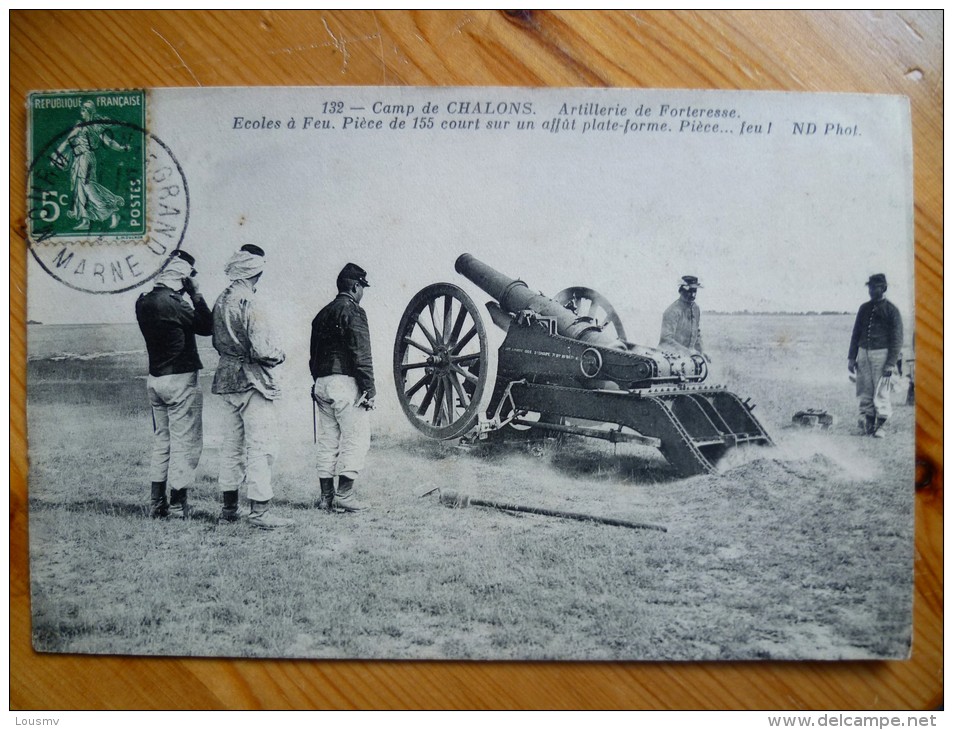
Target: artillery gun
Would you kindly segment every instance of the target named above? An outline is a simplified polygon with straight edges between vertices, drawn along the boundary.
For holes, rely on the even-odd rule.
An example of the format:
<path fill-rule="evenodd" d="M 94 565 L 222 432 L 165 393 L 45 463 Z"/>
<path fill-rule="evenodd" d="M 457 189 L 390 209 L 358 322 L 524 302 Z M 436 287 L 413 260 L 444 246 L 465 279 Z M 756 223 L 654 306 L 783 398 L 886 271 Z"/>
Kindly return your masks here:
<path fill-rule="evenodd" d="M 681 476 L 710 472 L 728 449 L 745 444 L 770 445 L 772 440 L 752 413 L 754 406 L 720 386 L 701 385 L 708 375 L 708 362 L 701 353 L 644 347 L 626 340 L 623 325 L 607 300 L 592 289 L 575 287 L 561 291 L 553 298 L 531 291 L 524 281 L 507 277 L 467 253 L 456 259 L 455 270 L 493 298 L 486 306 L 493 322 L 507 332 L 497 354 L 493 389 L 486 407 L 482 406 L 493 371 L 486 330 L 478 308 L 462 288 L 445 282 L 426 286 L 411 299 L 400 320 L 394 346 L 393 367 L 399 403 L 412 425 L 429 437 L 481 439 L 516 426 L 604 439 L 613 442 L 634 442 L 658 448 Z"/>

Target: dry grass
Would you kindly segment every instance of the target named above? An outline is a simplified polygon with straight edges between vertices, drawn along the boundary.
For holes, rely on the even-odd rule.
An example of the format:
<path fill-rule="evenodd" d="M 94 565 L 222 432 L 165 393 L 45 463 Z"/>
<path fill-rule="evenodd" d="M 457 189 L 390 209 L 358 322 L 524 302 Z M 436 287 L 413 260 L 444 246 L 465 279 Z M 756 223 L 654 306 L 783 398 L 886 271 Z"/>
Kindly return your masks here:
<path fill-rule="evenodd" d="M 582 441 L 515 443 L 465 450 L 426 440 L 382 410 L 360 495 L 372 508 L 358 516 L 317 513 L 308 414 L 290 403 L 276 475 L 276 510 L 297 520 L 294 531 L 262 534 L 243 525 L 217 527 L 217 398 L 206 394 L 207 446 L 193 499 L 198 511 L 190 523 L 155 522 L 146 516 L 149 421 L 139 358 L 127 355 L 84 361 L 30 361 L 29 377 L 31 464 L 30 524 L 34 643 L 40 651 L 231 656 L 550 659 L 864 658 L 907 655 L 912 588 L 912 409 L 898 407 L 893 440 L 883 442 L 851 436 L 853 400 L 844 380 L 782 378 L 783 358 L 776 347 L 743 353 L 730 350 L 731 336 L 715 361 L 744 361 L 747 387 L 732 386 L 760 403 L 758 413 L 780 445 L 777 449 L 735 454 L 720 474 L 679 480 L 655 450 Z M 489 499 L 666 525 L 666 534 L 482 509 L 450 509 L 419 495 L 435 486 Z M 779 428 L 795 409 L 827 405 L 840 419 L 830 434 Z M 742 380 L 741 367 L 726 378 Z"/>

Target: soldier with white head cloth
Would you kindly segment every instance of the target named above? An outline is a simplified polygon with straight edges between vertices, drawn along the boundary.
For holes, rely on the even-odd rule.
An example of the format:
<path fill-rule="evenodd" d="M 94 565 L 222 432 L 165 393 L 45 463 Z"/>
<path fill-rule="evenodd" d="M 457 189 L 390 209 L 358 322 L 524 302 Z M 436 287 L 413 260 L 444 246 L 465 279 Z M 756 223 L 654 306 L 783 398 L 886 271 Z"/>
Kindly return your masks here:
<path fill-rule="evenodd" d="M 177 249 L 156 279 L 152 290 L 139 296 L 135 306 L 136 316 L 147 347 L 149 370 L 146 386 L 152 411 L 154 431 L 151 465 L 151 513 L 153 518 L 188 517 L 191 511 L 187 490 L 193 483 L 203 448 L 202 417 L 202 392 L 198 379 L 198 370 L 203 367 L 197 352 L 196 337 L 212 335 L 212 315 L 196 283 L 193 255 Z M 166 493 L 167 485 L 171 490 L 171 503 Z"/>
<path fill-rule="evenodd" d="M 218 298 L 213 309 L 213 343 L 220 356 L 211 391 L 223 397 L 226 410 L 219 476 L 219 485 L 224 496 L 219 524 L 236 522 L 242 517 L 239 508 L 239 488 L 244 484 L 250 504 L 249 525 L 268 530 L 290 527 L 294 521 L 271 514 L 270 505 L 273 495 L 271 473 L 276 451 L 275 399 L 281 394 L 274 369 L 284 361 L 286 354 L 274 343 L 274 333 L 256 301 L 256 287 L 265 266 L 264 250 L 252 244 L 246 244 L 230 258 L 224 271 L 232 283 Z"/>

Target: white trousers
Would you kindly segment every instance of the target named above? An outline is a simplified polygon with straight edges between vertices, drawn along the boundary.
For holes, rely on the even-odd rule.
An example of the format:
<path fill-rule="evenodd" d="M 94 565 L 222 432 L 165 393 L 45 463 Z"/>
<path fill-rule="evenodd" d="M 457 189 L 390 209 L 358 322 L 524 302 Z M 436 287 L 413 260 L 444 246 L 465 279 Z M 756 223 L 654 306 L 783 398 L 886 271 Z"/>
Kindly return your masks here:
<path fill-rule="evenodd" d="M 890 398 L 890 388 L 880 385 L 884 367 L 887 363 L 888 349 L 868 350 L 860 347 L 857 354 L 856 389 L 860 414 L 864 416 L 888 418 L 892 415 L 892 410 Z"/>
<path fill-rule="evenodd" d="M 265 502 L 274 498 L 271 473 L 276 454 L 276 430 L 275 403 L 253 389 L 240 393 L 221 394 L 226 408 L 219 474 L 219 486 L 222 491 L 232 491 L 246 485 L 248 500 Z"/>
<path fill-rule="evenodd" d="M 355 404 L 360 395 L 354 378 L 346 375 L 330 375 L 315 379 L 313 392 L 317 405 L 317 469 L 319 478 L 331 478 L 338 475 L 354 479 L 364 467 L 365 459 L 370 443 L 370 415 L 368 410 Z"/>
<path fill-rule="evenodd" d="M 198 384 L 198 372 L 147 377 L 147 391 L 152 410 L 154 425 L 153 449 L 151 458 L 150 477 L 151 482 L 166 482 L 171 489 L 187 488 L 192 485 L 202 452 L 203 433 L 202 426 L 202 392 Z"/>

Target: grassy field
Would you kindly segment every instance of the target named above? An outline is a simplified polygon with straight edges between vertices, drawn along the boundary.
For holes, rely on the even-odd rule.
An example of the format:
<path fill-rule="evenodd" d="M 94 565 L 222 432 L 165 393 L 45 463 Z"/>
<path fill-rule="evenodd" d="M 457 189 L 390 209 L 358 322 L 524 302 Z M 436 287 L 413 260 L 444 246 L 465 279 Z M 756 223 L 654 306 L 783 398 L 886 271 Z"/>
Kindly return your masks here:
<path fill-rule="evenodd" d="M 779 446 L 730 454 L 717 474 L 679 479 L 655 450 L 575 439 L 508 443 L 469 449 L 428 441 L 402 420 L 387 370 L 378 375 L 382 395 L 361 496 L 371 509 L 353 516 L 318 513 L 306 366 L 290 361 L 282 417 L 282 449 L 275 467 L 276 511 L 297 520 L 294 531 L 270 533 L 216 524 L 220 403 L 208 390 L 216 355 L 205 348 L 206 446 L 193 499 L 198 511 L 190 523 L 157 522 L 147 518 L 150 421 L 144 390 L 145 357 L 136 327 L 29 327 L 30 544 L 34 644 L 39 651 L 185 655 L 388 658 L 551 659 L 760 659 L 904 657 L 909 649 L 912 592 L 913 408 L 898 405 L 889 440 L 854 437 L 854 397 L 844 369 L 851 317 L 712 316 L 706 329 L 719 381 L 758 404 L 756 412 Z M 421 494 L 438 486 L 481 498 L 665 525 L 665 533 L 473 508 L 450 509 Z M 794 411 L 808 407 L 826 408 L 839 419 L 829 433 L 786 428 Z"/>

